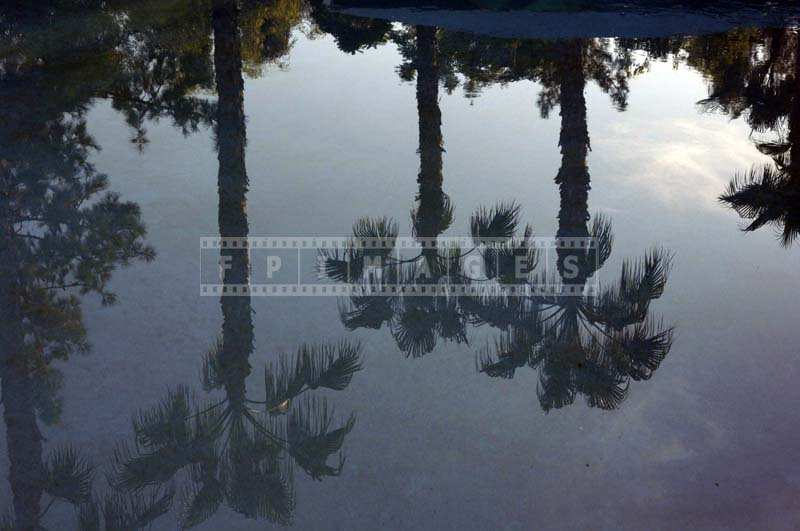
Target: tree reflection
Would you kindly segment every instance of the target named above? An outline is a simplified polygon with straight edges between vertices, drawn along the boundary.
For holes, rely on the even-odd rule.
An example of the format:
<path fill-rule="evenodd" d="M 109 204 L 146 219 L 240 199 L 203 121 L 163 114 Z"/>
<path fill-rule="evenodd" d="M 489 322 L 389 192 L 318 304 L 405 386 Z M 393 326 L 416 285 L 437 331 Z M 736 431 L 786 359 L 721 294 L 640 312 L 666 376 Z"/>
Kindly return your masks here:
<path fill-rule="evenodd" d="M 420 169 L 417 180 L 419 188 L 416 207 L 412 212 L 412 231 L 419 240 L 427 243 L 419 257 L 424 264 L 419 268 L 417 260 L 399 261 L 392 258 L 390 249 L 377 250 L 352 248 L 342 255 L 336 253 L 325 255 L 324 270 L 328 276 L 337 280 L 360 280 L 371 260 L 378 259 L 385 265 L 381 274 L 382 281 L 388 284 L 400 282 L 411 288 L 415 283 L 428 284 L 462 277 L 456 268 L 449 268 L 459 251 L 455 249 L 443 250 L 436 245 L 436 237 L 448 229 L 453 220 L 453 211 L 449 198 L 443 189 L 443 144 L 439 103 L 439 42 L 436 28 L 417 27 L 412 29 L 415 54 L 411 62 L 417 73 L 416 89 L 419 130 L 419 145 Z M 423 296 L 389 297 L 365 297 L 353 297 L 342 310 L 343 323 L 350 329 L 365 327 L 378 329 L 387 324 L 402 351 L 415 358 L 430 352 L 435 348 L 437 337 L 462 343 L 466 341 L 464 317 L 457 306 L 443 298 Z M 397 237 L 397 224 L 387 219 L 370 220 L 365 218 L 356 223 L 353 234 L 355 240 L 382 238 L 390 241 Z"/>
<path fill-rule="evenodd" d="M 387 42 L 392 29 L 391 22 L 350 16 L 331 11 L 323 0 L 308 0 L 310 7 L 309 17 L 316 27 L 317 31 L 332 35 L 339 49 L 343 52 L 353 54 L 364 49 L 376 47 Z"/>
<path fill-rule="evenodd" d="M 21 529 L 36 529 L 53 501 L 59 499 L 78 505 L 91 497 L 92 467 L 72 448 L 61 446 L 46 456 L 39 421 L 50 424 L 59 421 L 61 376 L 54 363 L 89 351 L 79 295 L 99 294 L 104 304 L 112 304 L 116 298 L 108 286 L 114 269 L 139 261 L 153 260 L 154 251 L 144 243 L 145 229 L 137 206 L 108 191 L 108 177 L 98 173 L 88 159 L 97 146 L 86 130 L 85 112 L 91 86 L 67 83 L 77 75 L 61 55 L 21 53 L 5 56 L 0 75 L 0 167 L 0 328 L 2 396 L 14 513 L 8 517 L 8 525 Z M 29 34 L 18 33 L 16 42 L 25 42 Z"/>
<path fill-rule="evenodd" d="M 631 50 L 645 50 L 652 59 L 671 59 L 675 66 L 684 63 L 703 74 L 708 84 L 709 96 L 697 103 L 702 111 L 723 113 L 734 119 L 742 118 L 751 128 L 751 137 L 757 149 L 772 159 L 772 163 L 755 167 L 745 172 L 736 174 L 719 198 L 721 203 L 733 209 L 748 223 L 742 229 L 749 232 L 768 226 L 775 227 L 783 246 L 789 247 L 800 233 L 800 214 L 797 208 L 799 167 L 800 104 L 798 98 L 800 63 L 797 28 L 778 28 L 742 28 L 719 34 L 673 38 L 620 40 L 618 45 Z"/>
<path fill-rule="evenodd" d="M 197 132 L 201 126 L 209 127 L 212 123 L 215 111 L 213 102 L 201 93 L 213 89 L 213 68 L 210 60 L 211 48 L 210 32 L 207 1 L 201 0 L 190 0 L 174 4 L 169 10 L 153 1 L 135 3 L 120 13 L 124 22 L 119 30 L 121 36 L 112 56 L 116 58 L 114 69 L 109 76 L 106 96 L 110 99 L 113 107 L 122 114 L 133 132 L 131 141 L 143 152 L 148 142 L 146 124 L 167 118 L 186 135 Z"/>
<path fill-rule="evenodd" d="M 203 401 L 190 400 L 184 387 L 165 397 L 163 409 L 143 413 L 136 426 L 136 442 L 130 450 L 119 449 L 112 488 L 94 497 L 94 468 L 69 446 L 45 454 L 38 422 L 56 423 L 60 414 L 60 374 L 52 362 L 89 349 L 77 294 L 99 293 L 107 305 L 116 299 L 107 286 L 114 268 L 153 258 L 153 250 L 143 244 L 144 230 L 137 206 L 104 191 L 108 182 L 87 160 L 96 145 L 86 131 L 84 115 L 93 97 L 107 97 L 135 131 L 133 140 L 142 150 L 147 142 L 145 124 L 166 116 L 187 135 L 202 125 L 215 125 L 219 156 L 220 234 L 247 237 L 245 150 L 242 71 L 257 75 L 260 63 L 284 58 L 290 47 L 290 29 L 300 20 L 301 2 L 243 3 L 244 17 L 232 1 L 213 3 L 202 1 L 180 3 L 168 9 L 149 3 L 120 7 L 110 2 L 78 20 L 88 26 L 66 51 L 49 39 L 58 21 L 70 20 L 60 6 L 42 7 L 54 25 L 41 32 L 41 20 L 3 15 L 2 32 L 11 39 L 4 43 L 0 92 L 3 96 L 0 156 L 2 246 L 0 252 L 2 366 L 0 370 L 14 509 L 3 526 L 25 529 L 37 529 L 53 501 L 59 498 L 79 507 L 78 524 L 81 529 L 132 529 L 146 527 L 172 507 L 176 489 L 172 481 L 159 481 L 174 472 L 179 451 L 189 452 L 187 479 L 181 492 L 184 524 L 197 524 L 215 511 L 222 499 L 244 515 L 288 522 L 294 505 L 291 471 L 283 453 L 315 480 L 340 473 L 343 462 L 327 464 L 355 423 L 352 416 L 339 427 L 332 425 L 334 414 L 323 397 L 310 397 L 321 388 L 343 390 L 359 367 L 360 347 L 346 343 L 301 347 L 294 358 L 284 357 L 266 369 L 267 394 L 257 400 L 246 398 L 245 386 L 253 344 L 252 308 L 248 297 L 223 297 L 223 332 L 203 367 L 207 390 L 222 389 L 226 397 L 199 413 Z M 247 253 L 231 253 L 225 285 L 246 284 L 249 267 Z M 215 88 L 220 98 L 215 102 L 201 95 L 202 91 Z M 165 410 L 174 416 L 159 417 Z"/>
<path fill-rule="evenodd" d="M 707 107 L 720 109 L 735 117 L 745 115 L 756 137 L 756 148 L 773 159 L 772 164 L 751 169 L 748 173 L 734 177 L 728 188 L 720 197 L 721 201 L 732 208 L 744 219 L 749 221 L 744 231 L 754 231 L 768 225 L 775 227 L 779 232 L 782 245 L 789 247 L 800 234 L 800 125 L 800 39 L 795 31 L 784 29 L 775 29 L 765 32 L 764 56 L 751 56 L 744 73 L 736 86 L 728 85 L 727 91 L 714 90 L 709 98 L 700 103 Z M 771 137 L 763 138 L 769 132 Z"/>
<path fill-rule="evenodd" d="M 522 331 L 515 323 L 504 338 L 498 342 L 494 356 L 487 350 L 480 361 L 480 369 L 490 376 L 513 377 L 515 369 L 526 364 L 539 370 L 539 401 L 545 411 L 573 403 L 577 394 L 584 394 L 590 407 L 615 409 L 627 395 L 628 379 L 648 379 L 666 356 L 670 348 L 672 331 L 653 321 L 649 315 L 649 302 L 660 297 L 666 284 L 669 257 L 662 251 L 654 251 L 637 263 L 624 263 L 619 284 L 605 288 L 597 295 L 582 295 L 583 287 L 604 265 L 611 254 L 613 238 L 610 222 L 599 215 L 589 227 L 588 193 L 590 188 L 590 177 L 586 160 L 590 145 L 586 114 L 585 90 L 587 65 L 594 51 L 580 40 L 561 43 L 556 65 L 549 68 L 543 97 L 539 101 L 543 116 L 556 103 L 560 104 L 561 128 L 559 141 L 562 157 L 556 181 L 560 191 L 558 239 L 592 237 L 593 246 L 577 250 L 573 246 L 559 245 L 557 252 L 557 270 L 563 285 L 561 295 L 542 297 L 533 304 L 519 304 Z M 621 84 L 610 93 L 617 104 L 623 108 L 627 97 L 627 84 Z M 626 79 L 626 75 L 616 74 L 611 60 L 607 61 L 600 79 Z M 595 63 L 590 71 L 598 72 Z"/>
<path fill-rule="evenodd" d="M 222 391 L 222 399 L 199 399 L 184 385 L 169 393 L 157 407 L 142 410 L 134 421 L 134 443 L 122 446 L 117 452 L 113 485 L 121 492 L 148 496 L 160 504 L 175 482 L 180 486 L 180 526 L 193 528 L 211 517 L 223 504 L 246 517 L 284 524 L 291 523 L 295 505 L 293 470 L 294 464 L 315 480 L 340 474 L 344 461 L 340 453 L 337 464 L 327 463 L 333 455 L 339 453 L 356 420 L 352 414 L 342 425 L 335 425 L 335 416 L 325 397 L 317 396 L 321 389 L 344 390 L 360 367 L 360 345 L 346 343 L 301 346 L 294 357 L 282 356 L 265 368 L 265 393 L 257 399 L 248 396 L 246 381 L 252 371 L 250 358 L 255 348 L 252 304 L 248 291 L 250 265 L 248 248 L 225 248 L 222 254 L 229 266 L 224 272 L 225 295 L 221 297 L 223 320 L 221 337 L 203 359 L 202 384 L 207 393 Z M 219 231 L 224 238 L 247 238 L 249 230 L 246 206 L 248 183 L 245 161 L 246 135 L 243 99 L 242 52 L 239 11 L 235 1 L 219 0 L 214 3 L 212 14 L 217 100 L 216 134 L 218 155 Z M 277 47 L 288 51 L 285 41 Z"/>
<path fill-rule="evenodd" d="M 510 56 L 498 49 L 499 41 L 490 39 L 477 49 L 494 65 L 482 70 L 473 54 L 463 81 L 467 88 L 488 83 L 487 71 L 496 73 L 497 79 L 534 78 L 544 86 L 538 105 L 544 117 L 557 105 L 561 107 L 561 167 L 556 178 L 561 197 L 557 238 L 562 243 L 573 237 L 594 242 L 592 247 L 559 246 L 556 259 L 557 279 L 548 278 L 528 226 L 518 235 L 520 207 L 513 203 L 501 203 L 491 209 L 479 208 L 470 219 L 471 250 L 441 246 L 436 240 L 453 222 L 453 207 L 443 189 L 441 115 L 438 103 L 438 86 L 451 78 L 439 66 L 446 62 L 449 70 L 462 61 L 440 57 L 446 41 L 452 54 L 456 40 L 433 28 L 411 27 L 398 38 L 406 61 L 400 73 L 405 79 L 416 74 L 420 165 L 418 204 L 412 212 L 412 233 L 424 244 L 418 256 L 407 260 L 393 254 L 391 245 L 378 252 L 363 243 L 371 238 L 393 241 L 398 237 L 397 225 L 389 219 L 363 219 L 355 224 L 350 248 L 343 252 L 323 252 L 323 272 L 331 279 L 362 284 L 371 289 L 394 286 L 405 294 L 393 297 L 362 295 L 351 297 L 342 310 L 342 320 L 349 329 L 389 327 L 401 351 L 414 358 L 433 351 L 439 338 L 465 344 L 467 325 L 488 325 L 505 333 L 479 356 L 479 370 L 489 376 L 510 378 L 525 364 L 539 371 L 539 402 L 545 411 L 571 404 L 580 393 L 591 407 L 614 409 L 625 399 L 630 379 L 649 379 L 666 356 L 672 343 L 672 330 L 650 315 L 650 303 L 661 296 L 666 284 L 670 258 L 664 251 L 654 250 L 638 261 L 625 261 L 618 282 L 593 294 L 585 289 L 610 256 L 613 238 L 610 222 L 599 215 L 591 222 L 588 205 L 590 178 L 586 159 L 590 148 L 584 91 L 588 79 L 594 79 L 620 110 L 627 104 L 628 78 L 645 68 L 632 62 L 630 51 L 617 56 L 600 41 L 577 40 L 554 43 L 526 43 L 518 47 L 530 55 L 501 69 L 500 64 Z M 554 291 L 532 290 L 533 295 L 433 296 L 415 294 L 440 284 L 526 284 L 534 288 L 552 284 L 561 286 Z M 483 277 L 477 278 L 467 271 L 466 258 L 477 255 L 483 263 Z M 515 278 L 517 259 L 523 258 L 531 267 L 524 279 Z M 480 70 L 481 82 L 473 84 L 466 75 Z"/>
<path fill-rule="evenodd" d="M 331 279 L 376 287 L 395 285 L 407 291 L 394 297 L 355 296 L 342 303 L 341 319 L 348 329 L 388 329 L 401 352 L 410 357 L 427 356 L 441 341 L 467 344 L 470 330 L 485 324 L 501 334 L 478 355 L 478 371 L 490 377 L 512 378 L 527 365 L 539 375 L 537 398 L 544 411 L 564 407 L 583 397 L 591 408 L 615 409 L 626 399 L 631 380 L 649 380 L 671 350 L 672 330 L 653 314 L 652 305 L 666 290 L 671 255 L 657 248 L 624 265 L 598 292 L 585 291 L 608 267 L 614 241 L 610 219 L 589 213 L 591 179 L 587 158 L 591 150 L 585 91 L 594 82 L 620 111 L 626 108 L 632 77 L 647 68 L 647 59 L 635 60 L 636 51 L 684 62 L 707 76 L 711 95 L 700 106 L 747 119 L 758 149 L 773 161 L 733 180 L 720 199 L 748 221 L 748 232 L 772 224 L 787 247 L 800 235 L 800 40 L 795 29 L 742 29 L 723 35 L 670 39 L 548 41 L 488 38 L 429 27 L 394 27 L 388 22 L 351 17 L 330 11 L 323 2 L 196 0 L 172 3 L 97 3 L 95 16 L 60 33 L 76 39 L 70 51 L 56 50 L 51 39 L 26 31 L 29 20 L 2 18 L 3 58 L 0 70 L 0 226 L 0 322 L 2 396 L 14 507 L 9 526 L 37 528 L 53 499 L 80 506 L 81 528 L 129 529 L 148 526 L 178 503 L 182 527 L 198 526 L 224 506 L 247 517 L 289 524 L 295 511 L 294 469 L 316 480 L 341 474 L 343 442 L 354 426 L 353 415 L 338 421 L 323 393 L 346 389 L 361 366 L 360 346 L 346 342 L 305 345 L 265 366 L 263 393 L 248 392 L 256 348 L 252 301 L 245 293 L 221 297 L 222 330 L 202 362 L 202 393 L 179 385 L 154 407 L 141 409 L 133 424 L 133 441 L 117 450 L 110 489 L 97 499 L 92 491 L 93 467 L 69 446 L 47 452 L 39 426 L 59 420 L 61 378 L 55 362 L 89 350 L 78 297 L 94 292 L 107 304 L 115 301 L 107 286 L 115 268 L 153 258 L 137 206 L 106 191 L 107 181 L 88 161 L 96 146 L 83 118 L 93 98 L 107 98 L 130 126 L 134 143 L 143 150 L 148 142 L 146 124 L 165 118 L 185 134 L 213 127 L 218 153 L 218 226 L 221 237 L 245 238 L 249 234 L 243 75 L 260 76 L 268 65 L 285 65 L 295 29 L 304 21 L 314 24 L 308 34 L 330 33 L 341 51 L 351 53 L 393 42 L 401 53 L 400 78 L 416 83 L 419 169 L 409 228 L 421 247 L 418 256 L 402 260 L 389 249 L 367 249 L 357 243 L 373 238 L 395 242 L 399 225 L 389 218 L 361 219 L 354 224 L 351 248 L 325 256 L 324 271 Z M 537 109 L 546 119 L 559 107 L 558 239 L 592 239 L 591 248 L 558 247 L 551 276 L 547 261 L 532 247 L 533 229 L 522 226 L 520 205 L 510 201 L 476 209 L 469 218 L 471 243 L 464 249 L 443 243 L 442 237 L 456 224 L 455 208 L 445 189 L 441 94 L 462 86 L 467 97 L 477 97 L 485 87 L 524 80 L 541 85 Z M 421 290 L 440 285 L 514 285 L 516 259 L 523 258 L 532 266 L 524 281 L 529 287 L 557 286 L 547 295 L 421 296 Z M 228 264 L 222 284 L 231 291 L 248 287 L 251 263 L 247 248 L 223 249 Z M 36 7 L 54 32 L 62 2 Z M 483 264 L 482 276 L 475 276 L 465 262 L 477 256 Z"/>

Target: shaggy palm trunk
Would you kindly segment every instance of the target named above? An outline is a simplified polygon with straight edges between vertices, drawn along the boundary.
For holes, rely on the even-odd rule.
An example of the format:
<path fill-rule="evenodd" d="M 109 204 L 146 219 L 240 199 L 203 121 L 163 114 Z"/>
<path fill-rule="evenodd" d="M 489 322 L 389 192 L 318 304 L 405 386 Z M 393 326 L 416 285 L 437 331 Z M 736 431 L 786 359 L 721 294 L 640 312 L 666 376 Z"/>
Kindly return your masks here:
<path fill-rule="evenodd" d="M 241 42 L 238 24 L 238 8 L 234 0 L 216 0 L 213 8 L 214 60 L 218 107 L 216 129 L 219 167 L 218 176 L 218 192 L 219 198 L 218 221 L 220 235 L 224 238 L 245 238 L 250 234 L 245 204 L 248 185 L 245 163 L 246 135 L 243 96 L 244 85 L 242 75 Z M 250 296 L 238 294 L 221 297 L 221 304 L 223 316 L 222 349 L 220 364 L 221 374 L 229 401 L 233 404 L 243 404 L 245 392 L 245 379 L 250 373 L 251 367 L 248 359 L 253 350 L 253 334 L 252 311 Z M 240 247 L 235 249 L 223 249 L 222 254 L 228 263 L 223 275 L 223 283 L 229 291 L 233 286 L 241 286 L 249 284 L 249 249 Z"/>
<path fill-rule="evenodd" d="M 557 238 L 586 238 L 589 234 L 588 194 L 590 187 L 590 178 L 586 159 L 589 149 L 589 139 L 586 116 L 584 60 L 586 45 L 584 41 L 574 40 L 562 44 L 558 65 L 558 73 L 560 81 L 560 106 L 561 126 L 559 142 L 561 153 L 561 165 L 555 181 L 559 185 L 560 197 L 558 221 Z M 559 303 L 562 312 L 558 320 L 557 340 L 560 344 L 556 355 L 548 355 L 541 369 L 542 384 L 539 393 L 539 401 L 545 413 L 554 408 L 561 408 L 574 402 L 577 386 L 582 377 L 580 371 L 586 362 L 580 336 L 580 309 L 581 295 L 587 279 L 586 257 L 585 250 L 579 247 L 565 247 L 563 239 L 557 251 L 557 266 L 562 282 L 562 291 Z"/>
<path fill-rule="evenodd" d="M 416 30 L 417 48 L 416 66 L 417 70 L 417 79 L 416 94 L 418 111 L 419 131 L 420 172 L 418 180 L 421 188 L 429 188 L 441 190 L 443 181 L 442 171 L 443 165 L 443 141 L 441 129 L 441 111 L 439 105 L 439 82 L 440 70 L 437 32 L 436 28 L 418 26 Z"/>
<path fill-rule="evenodd" d="M 559 223 L 557 233 L 557 238 L 588 238 L 588 195 L 590 187 L 590 177 L 586 160 L 590 145 L 586 114 L 584 60 L 586 46 L 584 41 L 574 40 L 564 44 L 559 62 L 561 131 L 559 142 L 562 156 L 560 169 L 555 181 L 559 186 L 560 196 Z M 557 250 L 558 270 L 562 280 L 562 297 L 561 304 L 563 311 L 560 334 L 563 341 L 569 338 L 576 343 L 576 353 L 580 352 L 579 309 L 582 294 L 588 275 L 585 250 L 578 247 L 566 247 L 562 244 Z M 576 365 L 580 366 L 582 359 L 563 358 L 550 368 L 553 375 L 560 374 L 565 370 L 569 373 Z M 560 407 L 573 401 L 563 388 L 564 394 L 554 401 Z"/>
<path fill-rule="evenodd" d="M 417 84 L 416 91 L 418 114 L 420 170 L 418 177 L 419 192 L 417 197 L 418 205 L 415 220 L 415 230 L 418 237 L 425 238 L 436 238 L 443 230 L 443 223 L 446 212 L 446 196 L 443 191 L 443 140 L 441 128 L 441 111 L 439 105 L 439 78 L 440 74 L 437 29 L 432 27 L 416 26 L 417 50 L 416 62 L 417 74 Z M 435 247 L 423 248 L 423 254 L 432 273 L 436 274 L 438 267 L 436 259 L 437 251 Z"/>
<path fill-rule="evenodd" d="M 585 43 L 579 39 L 565 44 L 559 65 L 560 83 L 560 106 L 561 126 L 559 142 L 562 156 L 560 169 L 555 181 L 559 186 L 560 196 L 559 224 L 557 234 L 557 238 L 584 238 L 589 236 L 588 194 L 590 189 L 590 177 L 586 160 L 590 145 L 586 115 L 584 60 Z M 559 248 L 558 253 L 558 269 L 564 284 L 583 286 L 587 279 L 584 264 L 584 252 L 568 248 Z"/>

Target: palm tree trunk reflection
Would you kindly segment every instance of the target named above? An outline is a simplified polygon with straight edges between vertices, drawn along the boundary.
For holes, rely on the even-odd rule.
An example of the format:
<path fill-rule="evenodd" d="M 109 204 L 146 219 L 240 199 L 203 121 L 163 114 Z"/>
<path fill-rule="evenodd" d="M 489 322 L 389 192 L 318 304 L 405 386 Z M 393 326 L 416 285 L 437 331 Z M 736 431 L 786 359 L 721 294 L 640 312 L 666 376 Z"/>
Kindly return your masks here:
<path fill-rule="evenodd" d="M 422 297 L 407 295 L 389 298 L 352 296 L 342 312 L 342 322 L 350 329 L 388 326 L 401 352 L 415 358 L 433 351 L 438 339 L 466 342 L 466 325 L 489 325 L 504 331 L 503 337 L 477 357 L 478 369 L 490 376 L 510 378 L 525 364 L 539 371 L 538 400 L 545 411 L 570 405 L 578 395 L 585 395 L 588 406 L 615 409 L 625 398 L 629 380 L 648 379 L 670 350 L 672 330 L 649 316 L 650 303 L 663 294 L 670 258 L 668 253 L 656 248 L 639 261 L 625 261 L 618 283 L 606 287 L 599 295 L 585 293 L 586 284 L 609 258 L 613 238 L 609 221 L 598 215 L 589 227 L 588 196 L 591 182 L 586 159 L 590 148 L 584 90 L 589 77 L 598 81 L 620 110 L 626 104 L 629 61 L 623 57 L 618 63 L 612 54 L 592 41 L 574 40 L 533 47 L 544 56 L 530 62 L 543 67 L 546 95 L 539 100 L 543 116 L 558 103 L 561 109 L 561 167 L 555 180 L 560 190 L 557 238 L 591 239 L 593 246 L 560 247 L 557 252 L 557 267 L 561 290 L 550 295 L 551 276 L 534 265 L 526 278 L 520 279 L 516 264 L 521 257 L 528 264 L 537 264 L 530 225 L 518 239 L 520 206 L 513 202 L 500 202 L 494 208 L 479 207 L 470 218 L 471 249 L 424 247 L 421 253 L 428 263 L 448 264 L 448 273 L 434 269 L 436 278 L 469 285 L 511 288 L 512 295 L 498 294 Z M 441 69 L 452 58 L 439 56 L 439 34 L 434 28 L 408 28 L 399 37 L 403 50 L 416 52 L 401 69 L 401 78 L 408 80 L 416 69 L 420 148 L 419 205 L 412 218 L 416 237 L 433 238 L 441 234 L 452 220 L 452 210 L 442 188 L 442 134 L 438 94 Z M 358 248 L 350 253 L 322 253 L 325 274 L 332 280 L 352 282 L 351 269 L 362 274 L 366 252 Z M 361 219 L 353 225 L 353 238 L 384 236 L 384 227 L 395 227 L 392 219 Z M 407 274 L 397 279 L 401 289 L 411 294 L 418 278 Z M 483 272 L 466 271 L 466 261 L 471 253 L 483 262 Z M 533 295 L 513 295 L 516 282 L 530 285 Z M 385 270 L 399 269 L 413 260 L 389 261 Z M 412 34 L 416 39 L 415 47 L 406 39 Z"/>
<path fill-rule="evenodd" d="M 360 346 L 342 342 L 337 345 L 302 345 L 293 360 L 284 355 L 275 363 L 266 364 L 263 400 L 255 400 L 246 396 L 246 380 L 251 372 L 250 357 L 254 350 L 253 310 L 248 289 L 250 274 L 249 247 L 229 245 L 223 248 L 223 286 L 229 293 L 220 297 L 223 316 L 221 337 L 204 359 L 203 384 L 205 390 L 224 389 L 224 399 L 198 402 L 191 397 L 187 386 L 181 386 L 154 408 L 142 410 L 133 423 L 138 442 L 133 450 L 118 454 L 116 485 L 123 490 L 136 493 L 146 487 L 167 485 L 180 473 L 185 481 L 184 508 L 180 517 L 183 528 L 197 525 L 214 515 L 223 504 L 248 518 L 267 520 L 285 525 L 291 524 L 295 503 L 293 481 L 294 463 L 316 480 L 340 474 L 343 464 L 341 453 L 338 465 L 328 465 L 329 457 L 340 451 L 345 438 L 356 422 L 352 415 L 337 429 L 326 399 L 313 393 L 320 388 L 342 390 L 348 386 L 354 373 L 360 370 Z M 216 129 L 218 154 L 219 234 L 240 241 L 249 235 L 246 199 L 248 180 L 245 164 L 246 133 L 243 100 L 242 51 L 237 6 L 233 0 L 218 0 L 213 5 L 212 22 L 215 44 L 214 58 L 218 104 Z"/>
<path fill-rule="evenodd" d="M 245 161 L 246 134 L 244 113 L 241 41 L 239 32 L 238 9 L 235 2 L 228 0 L 216 0 L 212 14 L 212 24 L 215 44 L 214 60 L 218 98 L 218 109 L 216 129 L 219 167 L 218 174 L 218 193 L 219 197 L 218 222 L 220 235 L 225 238 L 246 238 L 249 234 L 246 201 L 248 182 Z M 251 300 L 249 296 L 222 296 L 221 303 L 223 316 L 222 345 L 219 362 L 229 400 L 238 404 L 244 404 L 245 380 L 252 370 L 248 359 L 254 348 Z M 249 257 L 247 248 L 238 247 L 234 249 L 223 249 L 222 256 L 227 263 L 222 283 L 229 289 L 236 286 L 240 289 L 249 282 Z"/>
<path fill-rule="evenodd" d="M 562 158 L 561 165 L 555 181 L 559 186 L 560 196 L 559 222 L 557 233 L 557 238 L 584 238 L 589 236 L 588 222 L 590 217 L 588 207 L 588 195 L 590 188 L 590 176 L 587 163 L 587 157 L 590 145 L 587 123 L 587 112 L 584 91 L 586 83 L 584 68 L 585 43 L 578 40 L 565 44 L 559 67 L 560 71 L 561 123 L 559 142 Z M 563 280 L 570 284 L 583 285 L 587 280 L 582 267 L 577 263 L 569 264 L 578 258 L 573 249 L 561 248 L 558 251 L 558 270 Z"/>
<path fill-rule="evenodd" d="M 440 73 L 437 28 L 418 26 L 416 30 L 417 53 L 416 57 L 417 79 L 416 92 L 418 115 L 420 170 L 418 177 L 419 190 L 417 197 L 418 205 L 414 215 L 414 231 L 416 236 L 422 238 L 435 238 L 448 228 L 450 215 L 449 200 L 443 189 L 443 138 L 441 129 L 442 119 L 439 104 L 439 83 Z M 435 275 L 439 272 L 436 246 L 432 246 L 423 249 L 422 253 L 430 272 Z"/>

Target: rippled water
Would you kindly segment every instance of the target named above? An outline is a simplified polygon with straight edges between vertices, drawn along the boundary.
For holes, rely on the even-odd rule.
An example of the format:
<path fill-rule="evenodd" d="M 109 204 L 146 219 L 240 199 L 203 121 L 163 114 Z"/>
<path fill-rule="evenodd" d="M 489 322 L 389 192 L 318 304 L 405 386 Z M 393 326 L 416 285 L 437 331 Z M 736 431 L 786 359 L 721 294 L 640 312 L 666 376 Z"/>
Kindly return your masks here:
<path fill-rule="evenodd" d="M 554 14 L 547 32 L 507 33 L 525 13 L 408 9 L 408 3 L 376 2 L 368 13 L 312 0 L 174 1 L 0 9 L 0 271 L 4 482 L 0 491 L 8 528 L 109 529 L 157 528 L 253 529 L 280 524 L 309 529 L 562 529 L 797 528 L 800 523 L 800 468 L 793 457 L 800 443 L 797 333 L 800 202 L 800 38 L 791 16 L 760 5 L 664 13 L 654 8 Z M 401 287 L 447 282 L 481 288 L 509 282 L 482 237 L 522 237 L 528 224 L 543 248 L 527 285 L 597 287 L 595 295 L 498 296 L 217 296 L 200 285 L 236 286 L 262 280 L 269 251 L 201 250 L 202 237 L 256 238 L 376 237 L 437 244 L 384 269 L 362 267 L 367 251 L 284 252 L 284 282 L 320 286 L 373 285 L 375 273 Z M 553 248 L 553 237 L 591 239 L 597 252 Z M 480 279 L 460 271 L 470 255 L 486 266 Z M 626 16 L 645 16 L 648 24 L 619 27 Z M 674 32 L 675 17 L 695 30 Z"/>

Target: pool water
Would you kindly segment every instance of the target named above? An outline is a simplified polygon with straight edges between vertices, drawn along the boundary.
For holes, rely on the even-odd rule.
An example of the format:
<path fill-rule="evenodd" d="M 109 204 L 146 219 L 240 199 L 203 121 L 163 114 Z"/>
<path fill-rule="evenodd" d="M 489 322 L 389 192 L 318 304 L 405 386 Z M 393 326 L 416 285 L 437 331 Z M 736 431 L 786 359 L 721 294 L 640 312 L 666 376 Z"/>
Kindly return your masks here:
<path fill-rule="evenodd" d="M 560 39 L 504 34 L 489 23 L 467 32 L 443 7 L 423 25 L 406 24 L 407 8 L 384 6 L 369 19 L 314 0 L 174 0 L 0 9 L 0 272 L 3 424 L 0 497 L 8 528 L 107 529 L 255 529 L 278 524 L 303 529 L 728 529 L 796 529 L 800 524 L 800 466 L 793 457 L 800 446 L 800 353 L 796 320 L 800 307 L 800 34 L 793 18 L 745 17 L 723 32 L 683 34 L 619 33 L 589 12 L 579 30 Z M 248 242 L 385 239 L 405 242 L 379 251 L 325 248 L 296 251 L 201 247 L 219 236 Z M 395 287 L 451 284 L 479 288 L 481 295 L 359 295 L 330 288 L 374 284 L 376 274 Z M 496 254 L 535 257 L 538 266 L 520 284 L 556 289 L 543 295 L 502 295 L 481 289 L 506 285 L 509 268 Z M 269 257 L 277 253 L 285 267 L 277 283 L 321 289 L 313 296 L 270 292 Z M 253 284 L 266 291 L 222 295 L 218 289 Z M 483 263 L 481 278 L 462 272 L 466 260 Z M 588 251 L 559 246 L 564 238 L 591 242 Z M 489 240 L 542 246 L 493 249 Z M 392 266 L 366 268 L 364 258 L 377 256 Z M 492 12 L 486 21 L 515 15 Z"/>

